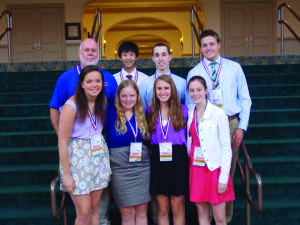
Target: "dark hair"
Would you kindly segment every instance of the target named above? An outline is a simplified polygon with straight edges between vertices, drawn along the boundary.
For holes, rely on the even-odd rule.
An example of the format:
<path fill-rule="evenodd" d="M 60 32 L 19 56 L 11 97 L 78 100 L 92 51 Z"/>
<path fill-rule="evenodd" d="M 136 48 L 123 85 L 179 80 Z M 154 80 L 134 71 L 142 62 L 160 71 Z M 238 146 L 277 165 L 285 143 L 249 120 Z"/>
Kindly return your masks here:
<path fill-rule="evenodd" d="M 95 71 L 100 73 L 101 77 L 102 88 L 95 100 L 94 111 L 95 116 L 100 119 L 103 124 L 105 122 L 106 110 L 106 103 L 105 88 L 104 84 L 103 75 L 101 71 L 97 66 L 93 65 L 90 65 L 83 68 L 79 76 L 79 81 L 78 81 L 76 90 L 75 95 L 75 99 L 78 113 L 78 117 L 81 121 L 85 119 L 88 114 L 88 103 L 86 95 L 83 88 L 82 89 L 82 84 L 84 80 L 86 75 L 91 72 Z"/>
<path fill-rule="evenodd" d="M 201 48 L 201 43 L 202 39 L 208 36 L 211 36 L 215 38 L 218 44 L 219 42 L 220 44 L 220 38 L 218 34 L 218 33 L 211 29 L 207 29 L 207 30 L 202 31 L 202 33 L 201 33 L 199 38 L 200 40 L 200 46 Z"/>
<path fill-rule="evenodd" d="M 202 84 L 205 90 L 207 90 L 207 85 L 205 80 L 202 76 L 198 75 L 194 76 L 190 79 L 189 80 L 187 86 L 188 91 L 189 91 L 189 87 L 190 83 L 197 80 L 198 81 Z M 206 99 L 208 98 L 207 93 L 205 97 Z"/>
<path fill-rule="evenodd" d="M 164 81 L 170 85 L 171 89 L 171 95 L 169 101 L 169 113 L 171 121 L 172 126 L 175 131 L 178 131 L 184 127 L 185 127 L 185 119 L 182 110 L 181 103 L 180 103 L 176 87 L 171 77 L 167 75 L 161 75 L 155 80 L 154 84 L 153 97 L 152 96 L 151 110 L 148 116 L 148 124 L 149 130 L 151 134 L 155 131 L 155 127 L 159 114 L 160 106 L 160 102 L 156 94 L 156 86 L 159 80 L 160 81 Z"/>
<path fill-rule="evenodd" d="M 169 46 L 167 44 L 163 43 L 160 42 L 160 43 L 155 44 L 152 49 L 152 56 L 154 53 L 154 48 L 159 47 L 166 47 L 169 55 L 171 54 Z"/>
<path fill-rule="evenodd" d="M 189 86 L 191 82 L 197 80 L 203 85 L 205 89 L 207 89 L 207 85 L 205 80 L 202 76 L 198 75 L 194 76 L 193 77 L 189 79 L 187 86 L 188 90 L 189 88 Z"/>
<path fill-rule="evenodd" d="M 135 53 L 135 55 L 137 58 L 139 54 L 139 50 L 136 44 L 130 41 L 125 41 L 127 42 L 124 42 L 119 46 L 118 51 L 118 55 L 120 59 L 123 52 L 128 53 L 126 52 L 131 52 Z"/>

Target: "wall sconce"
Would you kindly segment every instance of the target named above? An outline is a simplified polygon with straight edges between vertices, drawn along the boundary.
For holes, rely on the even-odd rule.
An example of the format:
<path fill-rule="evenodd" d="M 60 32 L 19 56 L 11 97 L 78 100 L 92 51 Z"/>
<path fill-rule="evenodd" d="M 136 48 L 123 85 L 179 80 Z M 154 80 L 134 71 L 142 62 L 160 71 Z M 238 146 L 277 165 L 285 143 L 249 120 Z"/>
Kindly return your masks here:
<path fill-rule="evenodd" d="M 180 45 L 182 49 L 183 47 L 184 41 L 182 36 L 179 41 L 180 41 Z"/>

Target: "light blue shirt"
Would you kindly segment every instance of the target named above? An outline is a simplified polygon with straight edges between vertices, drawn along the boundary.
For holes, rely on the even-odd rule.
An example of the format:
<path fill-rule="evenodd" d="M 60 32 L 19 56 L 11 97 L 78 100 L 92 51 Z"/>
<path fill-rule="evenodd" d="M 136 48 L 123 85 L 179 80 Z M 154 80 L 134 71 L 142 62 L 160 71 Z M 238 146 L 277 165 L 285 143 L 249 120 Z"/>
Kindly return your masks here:
<path fill-rule="evenodd" d="M 222 65 L 220 73 L 219 81 L 223 99 L 223 108 L 227 116 L 231 116 L 239 113 L 239 119 L 240 119 L 238 127 L 246 131 L 248 126 L 251 104 L 252 104 L 245 75 L 240 64 L 231 60 L 222 57 Z M 204 66 L 201 60 L 194 68 L 189 71 L 187 78 L 187 83 L 194 76 L 202 76 L 206 81 L 209 93 L 213 87 L 211 77 L 208 73 Z M 220 66 L 221 60 L 220 56 L 216 61 L 216 70 L 218 71 Z M 209 65 L 211 62 L 204 57 L 204 62 L 207 66 L 209 70 L 211 69 Z M 187 104 L 193 103 L 190 97 L 187 100 Z"/>
<path fill-rule="evenodd" d="M 151 103 L 153 95 L 154 83 L 155 79 L 161 75 L 157 70 L 155 73 L 155 74 L 149 77 L 143 81 L 141 85 L 139 85 L 139 88 L 143 104 L 145 109 Z M 185 104 L 185 99 L 188 94 L 186 90 L 186 80 L 183 78 L 179 76 L 174 74 L 169 71 L 166 75 L 172 76 L 171 77 L 175 84 L 178 94 L 179 99 L 181 103 L 181 104 Z"/>

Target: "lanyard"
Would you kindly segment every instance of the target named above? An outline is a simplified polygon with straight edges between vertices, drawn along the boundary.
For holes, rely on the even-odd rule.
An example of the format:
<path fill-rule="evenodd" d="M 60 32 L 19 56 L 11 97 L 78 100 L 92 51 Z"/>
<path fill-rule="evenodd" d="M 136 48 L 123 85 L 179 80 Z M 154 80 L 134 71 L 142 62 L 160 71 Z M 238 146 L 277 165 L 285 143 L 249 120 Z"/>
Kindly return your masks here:
<path fill-rule="evenodd" d="M 199 139 L 199 144 L 200 142 L 200 137 L 198 128 L 197 113 L 197 108 L 195 105 L 194 114 L 195 121 L 194 119 L 195 123 L 195 127 L 198 139 Z M 206 108 L 208 103 L 206 101 L 206 104 L 204 112 L 206 111 Z"/>
<path fill-rule="evenodd" d="M 135 142 L 136 141 L 138 134 L 138 125 L 136 120 L 135 118 L 136 127 L 134 131 L 134 129 L 130 121 L 131 120 L 127 120 L 127 122 L 128 122 L 131 129 L 134 137 L 135 138 Z"/>
<path fill-rule="evenodd" d="M 217 72 L 217 77 L 215 81 L 211 80 L 213 81 L 213 86 L 216 87 L 217 87 L 219 79 L 220 74 L 222 69 L 223 61 L 222 57 L 221 59 L 220 57 L 220 65 Z M 204 60 L 202 60 L 202 64 L 205 70 L 211 79 L 212 79 L 211 75 L 207 66 Z"/>
<path fill-rule="evenodd" d="M 81 73 L 81 68 L 79 63 L 77 66 L 78 75 L 79 74 Z"/>
<path fill-rule="evenodd" d="M 167 126 L 166 132 L 164 132 L 162 120 L 162 115 L 160 110 L 159 109 L 159 114 L 160 118 L 159 123 L 160 121 L 160 126 L 164 141 L 166 141 L 168 135 L 170 122 L 170 117 L 169 115 L 167 123 L 166 128 Z"/>
<path fill-rule="evenodd" d="M 96 116 L 93 116 L 88 108 L 88 115 L 92 125 L 95 131 L 97 127 L 97 123 Z"/>
<path fill-rule="evenodd" d="M 138 77 L 138 71 L 136 70 L 134 81 L 137 83 Z M 124 80 L 124 76 L 122 72 L 122 70 L 120 72 L 120 76 L 122 82 Z"/>

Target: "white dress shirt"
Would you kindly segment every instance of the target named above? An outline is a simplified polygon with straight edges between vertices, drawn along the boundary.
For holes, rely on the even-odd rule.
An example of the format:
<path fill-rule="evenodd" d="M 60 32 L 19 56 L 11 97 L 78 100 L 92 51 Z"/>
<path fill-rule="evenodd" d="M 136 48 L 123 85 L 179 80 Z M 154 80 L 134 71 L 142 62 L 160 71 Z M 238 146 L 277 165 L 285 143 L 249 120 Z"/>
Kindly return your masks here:
<path fill-rule="evenodd" d="M 221 66 L 219 81 L 222 94 L 223 102 L 223 108 L 227 116 L 232 116 L 239 113 L 239 119 L 240 119 L 238 127 L 246 131 L 248 125 L 250 113 L 251 104 L 252 104 L 246 80 L 245 75 L 241 67 L 238 63 L 228 59 L 219 57 L 215 62 L 217 63 L 216 70 L 218 71 L 222 60 L 222 68 Z M 210 93 L 213 88 L 211 77 L 206 70 L 204 64 L 210 69 L 209 65 L 211 62 L 205 58 L 201 61 L 194 68 L 189 71 L 187 78 L 187 82 L 194 76 L 202 76 L 206 81 L 207 86 Z M 189 97 L 187 100 L 187 104 L 194 103 Z"/>
<path fill-rule="evenodd" d="M 200 142 L 205 161 L 209 170 L 212 171 L 220 167 L 221 167 L 221 172 L 219 178 L 219 183 L 227 184 L 230 172 L 232 154 L 231 145 L 229 123 L 228 119 L 223 110 L 223 109 L 216 106 L 212 104 L 208 101 L 204 114 L 200 121 L 198 125 L 199 137 Z M 193 120 L 196 105 L 193 104 L 188 105 L 188 109 L 187 138 L 188 138 L 187 145 L 189 152 L 191 148 L 191 137 L 189 134 L 190 127 Z"/>
<path fill-rule="evenodd" d="M 132 80 L 139 86 L 144 80 L 148 78 L 148 75 L 144 74 L 144 73 L 139 71 L 135 68 L 129 73 L 122 68 L 120 72 L 116 73 L 113 75 L 115 79 L 116 80 L 118 85 L 124 80 L 126 80 L 128 79 L 127 76 L 130 75 L 132 76 Z"/>

